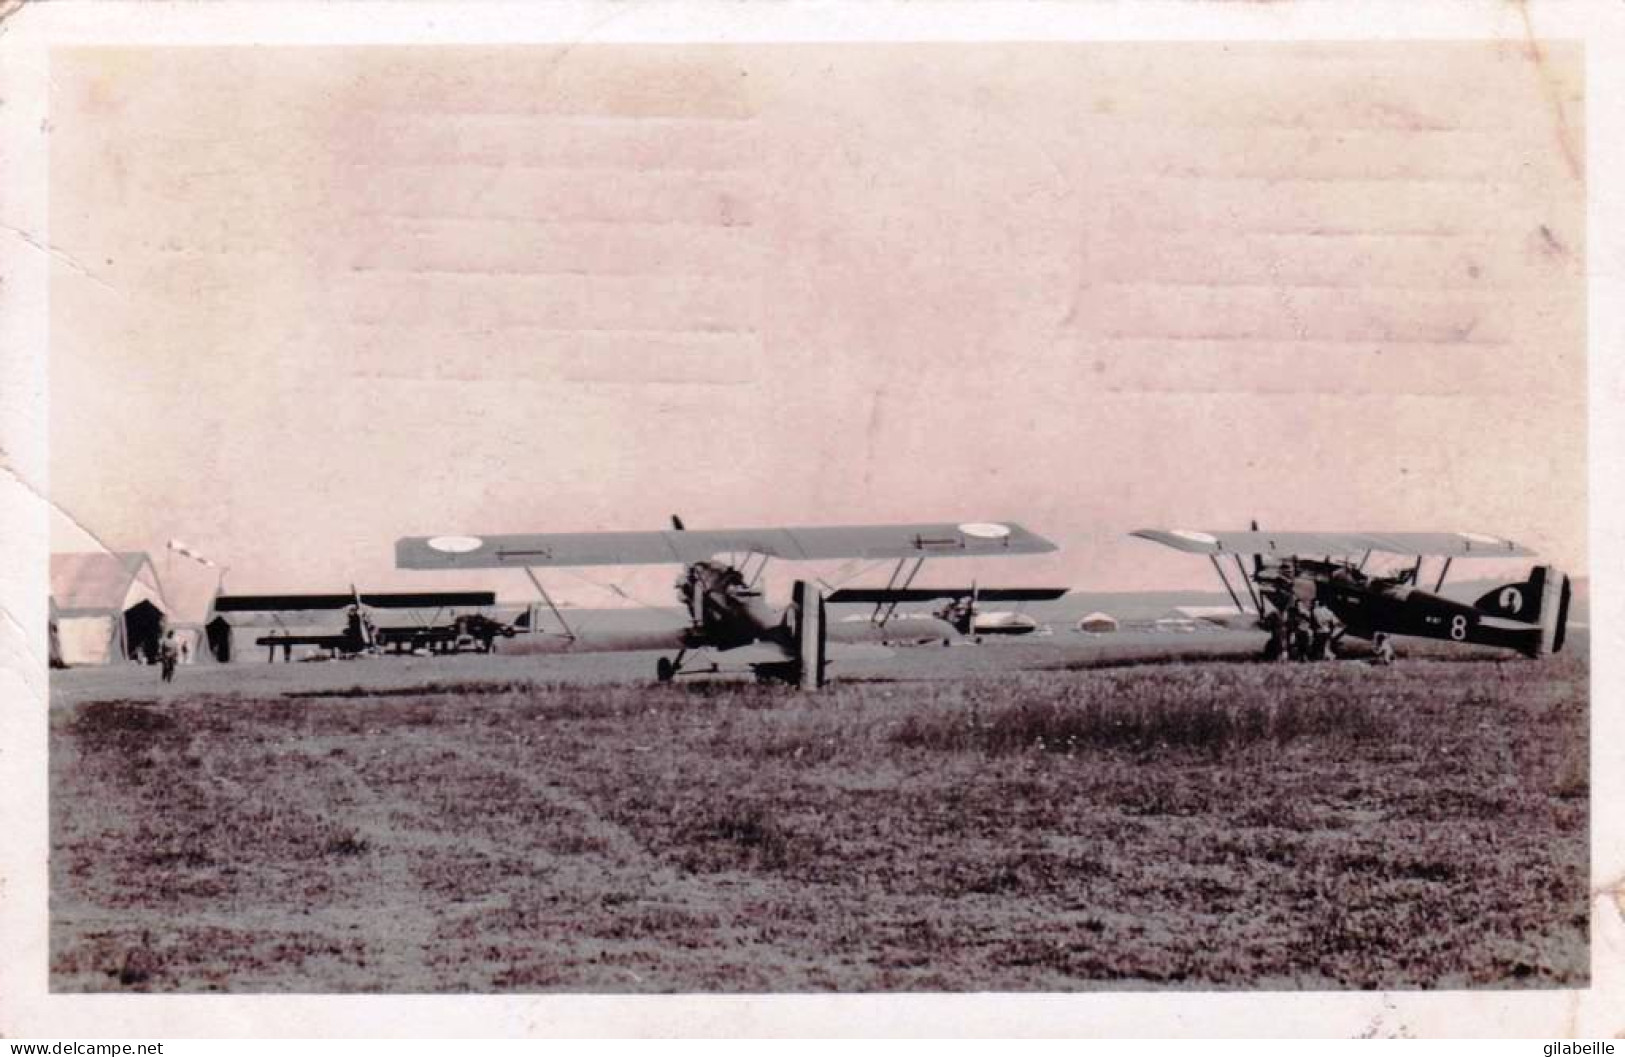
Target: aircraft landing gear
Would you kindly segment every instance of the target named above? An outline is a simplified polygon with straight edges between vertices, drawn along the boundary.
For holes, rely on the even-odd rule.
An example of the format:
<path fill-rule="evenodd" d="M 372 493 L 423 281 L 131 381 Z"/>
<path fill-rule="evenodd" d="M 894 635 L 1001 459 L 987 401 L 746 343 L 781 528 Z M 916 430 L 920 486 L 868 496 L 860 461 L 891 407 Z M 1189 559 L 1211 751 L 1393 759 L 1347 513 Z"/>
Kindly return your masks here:
<path fill-rule="evenodd" d="M 669 659 L 664 657 L 658 658 L 656 674 L 658 683 L 670 683 L 681 670 L 682 662 L 687 650 L 682 650 L 675 658 Z"/>
<path fill-rule="evenodd" d="M 781 662 L 779 663 L 765 663 L 752 665 L 753 676 L 757 685 L 797 686 L 800 681 L 800 665 L 795 662 Z"/>

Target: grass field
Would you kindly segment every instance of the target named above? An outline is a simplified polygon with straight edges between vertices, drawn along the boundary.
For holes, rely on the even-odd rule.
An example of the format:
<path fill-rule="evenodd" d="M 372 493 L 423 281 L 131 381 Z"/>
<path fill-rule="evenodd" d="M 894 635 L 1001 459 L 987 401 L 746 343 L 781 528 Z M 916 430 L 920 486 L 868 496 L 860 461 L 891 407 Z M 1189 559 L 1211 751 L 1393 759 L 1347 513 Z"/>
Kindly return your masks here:
<path fill-rule="evenodd" d="M 1371 988 L 1583 985 L 1587 978 L 1587 710 L 1584 654 L 1539 663 L 1440 653 L 1381 670 L 1358 663 L 1272 666 L 1215 661 L 1106 669 L 1058 645 L 901 652 L 891 670 L 960 671 L 962 678 L 852 678 L 815 697 L 728 681 L 654 688 L 641 681 L 648 658 L 487 658 L 216 669 L 165 688 L 119 693 L 116 672 L 66 672 L 52 685 L 52 982 L 55 990 L 468 991 L 1072 990 L 1110 988 Z M 595 679 L 560 680 L 578 664 Z"/>

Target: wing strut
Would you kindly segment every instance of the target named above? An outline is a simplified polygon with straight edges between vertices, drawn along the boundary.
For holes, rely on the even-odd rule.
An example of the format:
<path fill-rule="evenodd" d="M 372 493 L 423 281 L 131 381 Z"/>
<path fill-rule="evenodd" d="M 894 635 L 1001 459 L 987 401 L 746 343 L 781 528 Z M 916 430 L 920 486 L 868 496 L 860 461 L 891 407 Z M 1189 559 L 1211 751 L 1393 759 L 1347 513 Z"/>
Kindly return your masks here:
<path fill-rule="evenodd" d="M 1446 556 L 1433 590 L 1435 594 L 1441 590 L 1443 586 L 1451 565 L 1452 557 Z"/>
<path fill-rule="evenodd" d="M 563 629 L 565 637 L 573 641 L 577 637 L 530 566 L 524 566 L 525 572 Z"/>
<path fill-rule="evenodd" d="M 903 590 L 908 588 L 923 566 L 925 557 L 914 558 L 912 567 L 904 576 L 904 569 L 910 563 L 910 558 L 899 559 L 888 580 L 885 590 Z M 893 601 L 889 606 L 884 602 L 877 602 L 875 610 L 871 617 L 871 621 L 880 627 L 884 626 L 894 614 L 899 602 Z"/>
<path fill-rule="evenodd" d="M 1259 595 L 1255 589 L 1252 579 L 1248 576 L 1240 554 L 1233 554 L 1234 559 L 1240 579 L 1244 585 L 1253 604 L 1255 613 L 1262 619 L 1264 613 L 1263 606 Z"/>
<path fill-rule="evenodd" d="M 754 572 L 746 576 L 747 587 L 753 588 L 757 585 L 771 558 L 768 554 L 761 554 L 759 563 Z M 747 554 L 744 565 L 747 570 L 751 556 Z"/>
<path fill-rule="evenodd" d="M 1239 612 L 1246 612 L 1238 596 L 1232 587 L 1216 554 L 1209 554 L 1210 561 Z"/>

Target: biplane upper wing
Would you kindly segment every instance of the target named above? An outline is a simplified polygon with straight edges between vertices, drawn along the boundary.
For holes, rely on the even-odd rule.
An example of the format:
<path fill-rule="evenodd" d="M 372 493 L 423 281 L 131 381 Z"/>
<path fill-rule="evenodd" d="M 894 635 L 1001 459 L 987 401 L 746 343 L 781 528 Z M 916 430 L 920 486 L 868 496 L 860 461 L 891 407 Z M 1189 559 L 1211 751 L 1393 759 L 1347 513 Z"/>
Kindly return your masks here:
<path fill-rule="evenodd" d="M 1014 602 L 1047 601 L 1058 599 L 1068 593 L 1068 588 L 976 588 L 972 587 L 914 588 L 859 588 L 839 588 L 827 596 L 826 601 L 832 604 L 849 603 L 902 603 L 960 599 L 975 596 L 980 602 Z"/>
<path fill-rule="evenodd" d="M 408 537 L 396 541 L 397 568 L 424 569 L 662 564 L 689 564 L 723 554 L 755 554 L 788 560 L 867 559 L 1019 555 L 1051 552 L 1057 545 L 1011 521 L 850 526 L 828 526 L 738 529 Z"/>
<path fill-rule="evenodd" d="M 1531 556 L 1536 552 L 1507 539 L 1479 533 L 1214 531 L 1142 529 L 1130 534 L 1186 552 L 1214 555 L 1226 554 L 1263 555 L 1278 557 L 1347 556 L 1360 555 L 1369 551 L 1416 557 L 1430 556 L 1488 558 Z"/>
<path fill-rule="evenodd" d="M 306 611 L 334 610 L 348 608 L 357 601 L 357 594 L 323 594 L 221 595 L 215 601 L 215 612 Z M 361 593 L 358 598 L 363 605 L 374 608 L 430 609 L 444 607 L 481 607 L 495 605 L 495 592 L 398 592 L 394 593 Z"/>

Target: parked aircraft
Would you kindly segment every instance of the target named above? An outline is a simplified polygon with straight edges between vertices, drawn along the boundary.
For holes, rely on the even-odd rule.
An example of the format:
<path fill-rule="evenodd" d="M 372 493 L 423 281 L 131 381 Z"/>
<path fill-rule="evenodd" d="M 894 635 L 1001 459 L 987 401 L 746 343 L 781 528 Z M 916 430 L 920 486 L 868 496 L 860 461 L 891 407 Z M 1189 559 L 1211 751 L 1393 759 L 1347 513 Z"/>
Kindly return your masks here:
<path fill-rule="evenodd" d="M 274 660 L 278 647 L 289 660 L 294 646 L 313 646 L 340 656 L 355 656 L 391 648 L 397 652 L 421 649 L 450 653 L 468 643 L 489 653 L 498 637 L 513 637 L 513 628 L 480 614 L 462 614 L 443 622 L 438 615 L 446 609 L 482 607 L 495 604 L 493 592 L 383 593 L 362 594 L 352 587 L 351 594 L 221 595 L 215 600 L 215 612 L 282 612 L 346 610 L 346 627 L 339 633 L 298 633 L 286 630 L 273 632 L 257 639 L 255 644 L 268 647 L 268 660 Z M 379 626 L 373 614 L 374 609 L 431 611 L 435 615 L 427 620 L 405 626 Z"/>
<path fill-rule="evenodd" d="M 1040 626 L 1031 616 L 1015 610 L 987 611 L 980 607 L 981 602 L 1022 602 L 1055 600 L 1067 594 L 1067 588 L 980 588 L 973 585 L 965 588 L 946 587 L 942 588 L 842 588 L 831 593 L 826 600 L 833 604 L 852 603 L 874 604 L 876 608 L 871 620 L 882 627 L 886 624 L 899 604 L 942 600 L 945 604 L 935 612 L 935 617 L 954 628 L 960 635 L 975 638 L 986 636 L 1008 636 L 1032 634 Z"/>
<path fill-rule="evenodd" d="M 1251 531 L 1139 530 L 1131 534 L 1179 550 L 1208 556 L 1237 609 L 1238 621 L 1279 631 L 1294 605 L 1325 605 L 1341 621 L 1349 635 L 1370 639 L 1381 633 L 1513 649 L 1535 658 L 1563 649 L 1570 598 L 1570 579 L 1549 565 L 1535 566 L 1526 580 L 1500 585 L 1470 604 L 1440 595 L 1452 561 L 1458 558 L 1503 558 L 1527 556 L 1535 553 L 1511 541 L 1478 533 L 1260 532 L 1255 524 Z M 1376 552 L 1415 558 L 1413 566 L 1391 575 L 1370 575 L 1364 568 Z M 1431 591 L 1420 588 L 1424 558 L 1445 558 Z M 1253 608 L 1249 614 L 1221 561 L 1231 557 Z M 1253 558 L 1251 576 L 1241 559 Z"/>
<path fill-rule="evenodd" d="M 397 566 L 406 569 L 524 568 L 568 635 L 573 634 L 532 570 L 539 567 L 680 564 L 684 569 L 676 584 L 677 595 L 688 615 L 688 624 L 658 644 L 677 653 L 658 660 L 656 677 L 663 682 L 694 668 L 689 654 L 703 649 L 727 654 L 763 679 L 780 679 L 811 688 L 823 685 L 829 658 L 858 648 L 829 643 L 823 590 L 814 582 L 796 580 L 788 607 L 779 610 L 767 604 L 758 585 L 766 563 L 775 558 L 790 561 L 845 559 L 896 560 L 891 585 L 908 585 L 928 558 L 1000 557 L 1053 552 L 1056 545 L 1012 522 L 988 522 L 688 530 L 676 516 L 669 531 L 524 534 L 520 535 L 408 537 L 397 541 Z"/>

